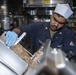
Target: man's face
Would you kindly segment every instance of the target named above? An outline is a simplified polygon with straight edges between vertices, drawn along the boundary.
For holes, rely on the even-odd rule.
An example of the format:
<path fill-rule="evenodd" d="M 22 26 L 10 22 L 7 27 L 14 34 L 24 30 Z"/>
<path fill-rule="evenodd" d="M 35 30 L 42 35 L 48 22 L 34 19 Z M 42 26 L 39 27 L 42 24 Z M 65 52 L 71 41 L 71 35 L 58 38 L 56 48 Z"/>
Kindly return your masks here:
<path fill-rule="evenodd" d="M 54 13 L 53 14 L 50 19 L 51 19 L 50 22 L 50 29 L 53 31 L 57 31 L 64 26 L 64 25 L 66 21 L 67 20 L 63 17 L 58 15 L 59 14 Z"/>

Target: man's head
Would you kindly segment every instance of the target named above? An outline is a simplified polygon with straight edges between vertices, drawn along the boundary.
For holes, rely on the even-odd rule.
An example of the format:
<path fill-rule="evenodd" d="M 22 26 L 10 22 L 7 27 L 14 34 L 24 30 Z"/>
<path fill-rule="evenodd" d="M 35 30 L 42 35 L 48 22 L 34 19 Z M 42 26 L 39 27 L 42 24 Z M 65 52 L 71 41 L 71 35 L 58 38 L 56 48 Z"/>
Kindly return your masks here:
<path fill-rule="evenodd" d="M 50 29 L 53 31 L 57 31 L 63 27 L 69 17 L 73 14 L 72 10 L 71 10 L 69 5 L 67 4 L 57 4 L 57 5 L 50 19 L 51 19 L 50 22 Z"/>

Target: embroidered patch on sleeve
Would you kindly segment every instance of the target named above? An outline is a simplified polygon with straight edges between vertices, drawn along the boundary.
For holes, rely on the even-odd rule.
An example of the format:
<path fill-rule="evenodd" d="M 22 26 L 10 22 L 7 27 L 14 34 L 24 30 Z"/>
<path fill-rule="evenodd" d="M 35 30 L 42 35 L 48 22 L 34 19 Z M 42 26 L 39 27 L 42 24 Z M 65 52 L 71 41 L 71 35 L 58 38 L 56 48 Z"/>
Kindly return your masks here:
<path fill-rule="evenodd" d="M 74 46 L 74 44 L 71 40 L 70 45 L 73 46 Z"/>

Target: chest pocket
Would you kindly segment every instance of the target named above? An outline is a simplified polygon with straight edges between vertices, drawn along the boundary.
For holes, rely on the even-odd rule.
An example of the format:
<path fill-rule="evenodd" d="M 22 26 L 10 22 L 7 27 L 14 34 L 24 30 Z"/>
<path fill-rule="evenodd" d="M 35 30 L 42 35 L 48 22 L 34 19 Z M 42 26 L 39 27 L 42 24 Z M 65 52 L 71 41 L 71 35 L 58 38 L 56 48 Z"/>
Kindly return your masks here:
<path fill-rule="evenodd" d="M 63 45 L 64 37 L 62 36 L 57 36 L 59 37 L 55 37 L 51 39 L 51 47 L 54 48 L 58 47 L 59 45 Z"/>

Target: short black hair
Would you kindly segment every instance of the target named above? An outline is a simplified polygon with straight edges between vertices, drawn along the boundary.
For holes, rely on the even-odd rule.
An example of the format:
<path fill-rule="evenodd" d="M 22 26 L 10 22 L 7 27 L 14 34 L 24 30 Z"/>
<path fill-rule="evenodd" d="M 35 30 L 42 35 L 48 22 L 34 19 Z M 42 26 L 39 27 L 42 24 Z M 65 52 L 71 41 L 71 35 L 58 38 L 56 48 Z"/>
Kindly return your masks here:
<path fill-rule="evenodd" d="M 66 22 L 64 23 L 68 23 L 66 18 L 59 14 L 55 12 L 53 12 L 53 14 L 57 14 L 59 16 L 57 17 L 62 17 L 66 19 Z"/>
<path fill-rule="evenodd" d="M 52 13 L 59 15 L 57 16 L 61 17 L 65 18 L 63 16 L 55 12 Z"/>

